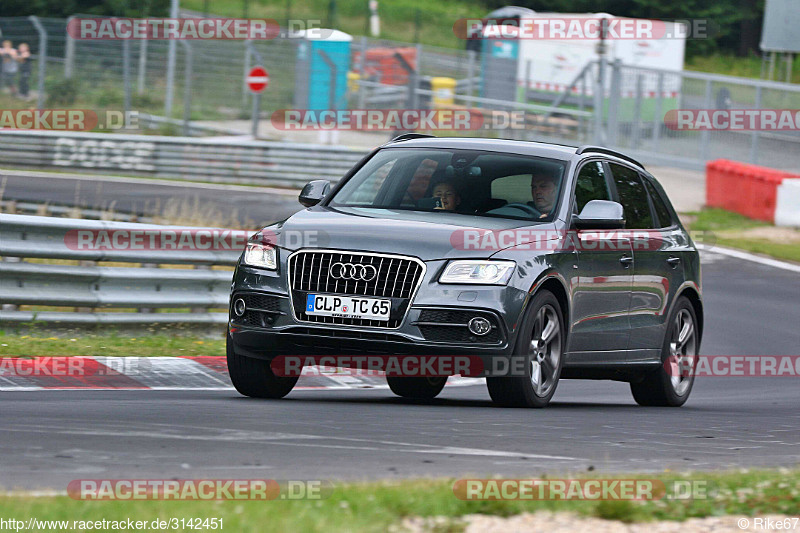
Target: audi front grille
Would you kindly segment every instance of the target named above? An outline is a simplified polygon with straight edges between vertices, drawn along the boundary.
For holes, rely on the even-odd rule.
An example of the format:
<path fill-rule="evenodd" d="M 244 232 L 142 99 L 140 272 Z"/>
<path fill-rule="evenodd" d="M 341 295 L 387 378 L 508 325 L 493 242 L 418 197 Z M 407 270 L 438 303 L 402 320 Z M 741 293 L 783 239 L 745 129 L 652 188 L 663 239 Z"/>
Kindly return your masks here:
<path fill-rule="evenodd" d="M 412 297 L 421 282 L 424 271 L 424 264 L 416 258 L 383 254 L 367 254 L 324 250 L 326 251 L 300 251 L 289 257 L 288 267 L 293 307 L 297 319 L 307 322 L 388 328 L 398 328 L 408 309 Z M 391 299 L 392 307 L 389 321 L 306 315 L 304 303 L 308 293 L 362 296 Z"/>

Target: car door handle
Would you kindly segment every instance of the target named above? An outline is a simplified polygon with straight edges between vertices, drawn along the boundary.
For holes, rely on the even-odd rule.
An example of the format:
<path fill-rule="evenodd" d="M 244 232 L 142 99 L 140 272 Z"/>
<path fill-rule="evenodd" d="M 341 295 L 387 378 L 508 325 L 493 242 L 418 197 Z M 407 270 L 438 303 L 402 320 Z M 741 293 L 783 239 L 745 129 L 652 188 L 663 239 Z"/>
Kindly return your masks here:
<path fill-rule="evenodd" d="M 681 262 L 681 258 L 679 257 L 670 257 L 667 259 L 667 263 L 669 263 L 671 267 L 676 268 Z"/>
<path fill-rule="evenodd" d="M 634 262 L 634 258 L 629 256 L 622 256 L 619 261 L 627 268 L 628 266 Z"/>

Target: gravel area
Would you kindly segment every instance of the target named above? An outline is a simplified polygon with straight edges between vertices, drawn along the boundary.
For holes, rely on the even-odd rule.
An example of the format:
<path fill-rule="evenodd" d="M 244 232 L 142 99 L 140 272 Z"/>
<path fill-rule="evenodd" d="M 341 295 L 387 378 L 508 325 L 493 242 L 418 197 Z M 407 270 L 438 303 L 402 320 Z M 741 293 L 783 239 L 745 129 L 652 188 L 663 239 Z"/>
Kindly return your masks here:
<path fill-rule="evenodd" d="M 393 528 L 394 532 L 425 533 L 441 531 L 463 531 L 467 533 L 650 533 L 739 533 L 743 531 L 760 531 L 769 530 L 766 523 L 758 524 L 753 517 L 730 516 L 689 519 L 683 522 L 673 521 L 659 521 L 640 523 L 626 523 L 590 517 L 584 517 L 571 513 L 555 513 L 542 511 L 535 513 L 527 513 L 506 518 L 486 515 L 467 515 L 458 519 L 452 519 L 443 517 L 429 518 L 412 518 L 404 520 L 398 527 Z M 761 518 L 773 521 L 771 530 L 776 530 L 775 521 L 793 517 L 777 515 L 769 515 Z"/>

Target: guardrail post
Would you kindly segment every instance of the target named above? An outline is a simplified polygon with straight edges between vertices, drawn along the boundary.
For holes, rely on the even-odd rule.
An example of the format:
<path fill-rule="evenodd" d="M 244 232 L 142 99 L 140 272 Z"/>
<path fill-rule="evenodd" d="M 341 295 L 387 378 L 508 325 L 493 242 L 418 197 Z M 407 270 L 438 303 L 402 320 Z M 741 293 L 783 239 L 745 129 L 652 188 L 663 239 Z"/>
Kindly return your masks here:
<path fill-rule="evenodd" d="M 139 41 L 140 45 L 138 66 L 137 89 L 137 94 L 141 95 L 144 94 L 145 89 L 145 85 L 148 39 L 143 39 Z"/>
<path fill-rule="evenodd" d="M 242 82 L 242 100 L 243 112 L 245 109 L 247 104 L 247 100 L 249 92 L 248 85 L 246 79 L 248 75 L 251 68 L 251 60 L 250 51 L 251 43 L 248 39 L 243 43 L 245 44 L 244 57 L 244 66 Z"/>
<path fill-rule="evenodd" d="M 122 51 L 123 59 L 122 63 L 124 92 L 124 103 L 123 105 L 126 118 L 129 114 L 131 105 L 131 90 L 130 67 L 130 40 L 126 39 L 122 41 Z"/>
<path fill-rule="evenodd" d="M 604 79 L 604 67 L 605 59 L 601 57 L 597 62 L 597 75 L 594 92 L 594 134 L 595 144 L 599 145 L 603 145 L 606 136 L 603 133 Z"/>
<path fill-rule="evenodd" d="M 618 128 L 619 124 L 618 119 L 619 106 L 621 94 L 621 64 L 620 60 L 615 60 L 611 65 L 611 82 L 608 109 L 608 144 L 613 147 L 618 145 Z"/>
<path fill-rule="evenodd" d="M 72 78 L 74 65 L 75 45 L 75 41 L 67 30 L 65 38 L 65 47 L 64 70 L 64 77 L 68 79 Z M 71 22 L 75 17 L 74 15 L 67 18 L 66 23 L 67 28 L 69 28 Z"/>
<path fill-rule="evenodd" d="M 33 24 L 36 29 L 39 36 L 38 62 L 38 84 L 37 107 L 41 111 L 45 105 L 45 78 L 46 72 L 47 50 L 48 36 L 46 31 L 39 21 L 38 17 L 31 15 L 29 19 Z"/>
<path fill-rule="evenodd" d="M 0 311 L 19 311 L 19 306 L 15 304 L 2 304 L 0 307 Z M 22 259 L 18 257 L 6 257 L 0 256 L 0 261 L 12 263 L 17 263 L 22 262 Z"/>
<path fill-rule="evenodd" d="M 166 77 L 165 109 L 164 113 L 167 118 L 170 118 L 172 113 L 173 99 L 174 76 L 176 56 L 176 43 L 175 39 L 168 39 L 168 46 L 167 68 Z M 170 18 L 174 20 L 179 18 L 178 8 L 179 0 L 170 0 Z"/>
<path fill-rule="evenodd" d="M 189 309 L 191 313 L 206 313 L 211 308 L 205 307 L 193 307 Z M 209 265 L 198 264 L 194 266 L 194 270 L 211 270 L 211 266 Z"/>
<path fill-rule="evenodd" d="M 84 267 L 93 267 L 97 265 L 97 262 L 92 260 L 79 260 L 79 266 Z M 88 307 L 76 307 L 75 310 L 76 313 L 91 313 L 95 312 L 94 308 Z M 93 283 L 95 282 L 90 282 Z"/>
<path fill-rule="evenodd" d="M 753 164 L 758 164 L 758 152 L 760 136 L 758 129 L 753 129 L 751 136 L 751 142 L 749 158 L 749 162 Z M 754 109 L 758 110 L 761 109 L 762 101 L 762 87 L 757 85 L 754 102 Z"/>
<path fill-rule="evenodd" d="M 467 53 L 468 58 L 467 63 L 467 96 L 473 96 L 474 92 L 474 79 L 473 81 L 474 74 L 476 54 L 475 50 L 468 50 Z"/>
<path fill-rule="evenodd" d="M 193 51 L 191 46 L 185 39 L 181 41 L 186 53 L 185 60 L 184 95 L 183 131 L 184 136 L 190 136 L 190 118 L 191 114 L 192 86 L 193 60 Z"/>
<path fill-rule="evenodd" d="M 710 139 L 710 131 L 706 129 L 701 132 L 700 139 L 701 137 L 700 150 L 700 159 L 704 162 L 708 160 L 708 147 Z M 710 79 L 706 81 L 705 87 L 704 110 L 710 110 L 712 103 L 712 83 Z"/>
<path fill-rule="evenodd" d="M 641 117 L 642 95 L 643 90 L 642 75 L 637 72 L 636 83 L 636 91 L 632 133 L 631 146 L 635 148 L 639 147 L 640 143 L 641 127 L 640 129 Z"/>
<path fill-rule="evenodd" d="M 140 308 L 137 308 L 137 313 L 150 313 L 154 312 L 154 308 L 144 307 Z M 141 268 L 158 268 L 158 264 L 152 263 L 142 263 L 140 264 Z"/>
<path fill-rule="evenodd" d="M 659 71 L 657 85 L 657 91 L 654 116 L 653 119 L 653 144 L 652 149 L 656 152 L 660 143 L 660 139 L 663 122 L 663 112 L 662 108 L 664 85 L 664 73 Z"/>
<path fill-rule="evenodd" d="M 361 36 L 361 53 L 359 57 L 358 71 L 360 76 L 359 78 L 358 103 L 357 105 L 358 109 L 364 109 L 365 105 L 366 90 L 366 86 L 363 82 L 365 81 L 365 75 L 366 57 L 368 49 L 368 42 L 366 36 Z"/>
<path fill-rule="evenodd" d="M 585 68 L 584 75 L 581 79 L 581 94 L 579 102 L 579 111 L 584 113 L 585 109 L 585 102 L 587 91 L 586 75 L 588 71 Z M 585 135 L 586 131 L 585 119 L 582 114 L 579 118 L 579 131 L 577 136 L 580 141 L 588 136 Z"/>

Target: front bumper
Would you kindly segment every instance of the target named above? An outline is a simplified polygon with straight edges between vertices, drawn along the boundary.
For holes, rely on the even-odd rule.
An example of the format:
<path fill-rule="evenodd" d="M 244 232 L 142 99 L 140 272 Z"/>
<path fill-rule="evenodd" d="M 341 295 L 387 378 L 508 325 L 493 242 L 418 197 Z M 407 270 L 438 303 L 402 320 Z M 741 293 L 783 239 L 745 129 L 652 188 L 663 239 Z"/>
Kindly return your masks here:
<path fill-rule="evenodd" d="M 242 318 L 230 313 L 230 339 L 236 352 L 249 357 L 268 359 L 281 355 L 355 355 L 372 354 L 395 355 L 465 355 L 478 356 L 488 362 L 497 357 L 508 357 L 514 345 L 518 320 L 528 293 L 509 286 L 482 286 L 442 285 L 435 281 L 444 261 L 428 262 L 426 275 L 403 320 L 397 328 L 361 327 L 349 325 L 312 323 L 298 320 L 292 308 L 285 279 L 277 273 L 239 265 L 234 276 L 231 297 L 231 303 L 242 297 L 264 311 L 249 310 Z M 483 316 L 495 325 L 490 334 L 481 337 L 470 333 L 463 322 L 470 316 Z"/>

